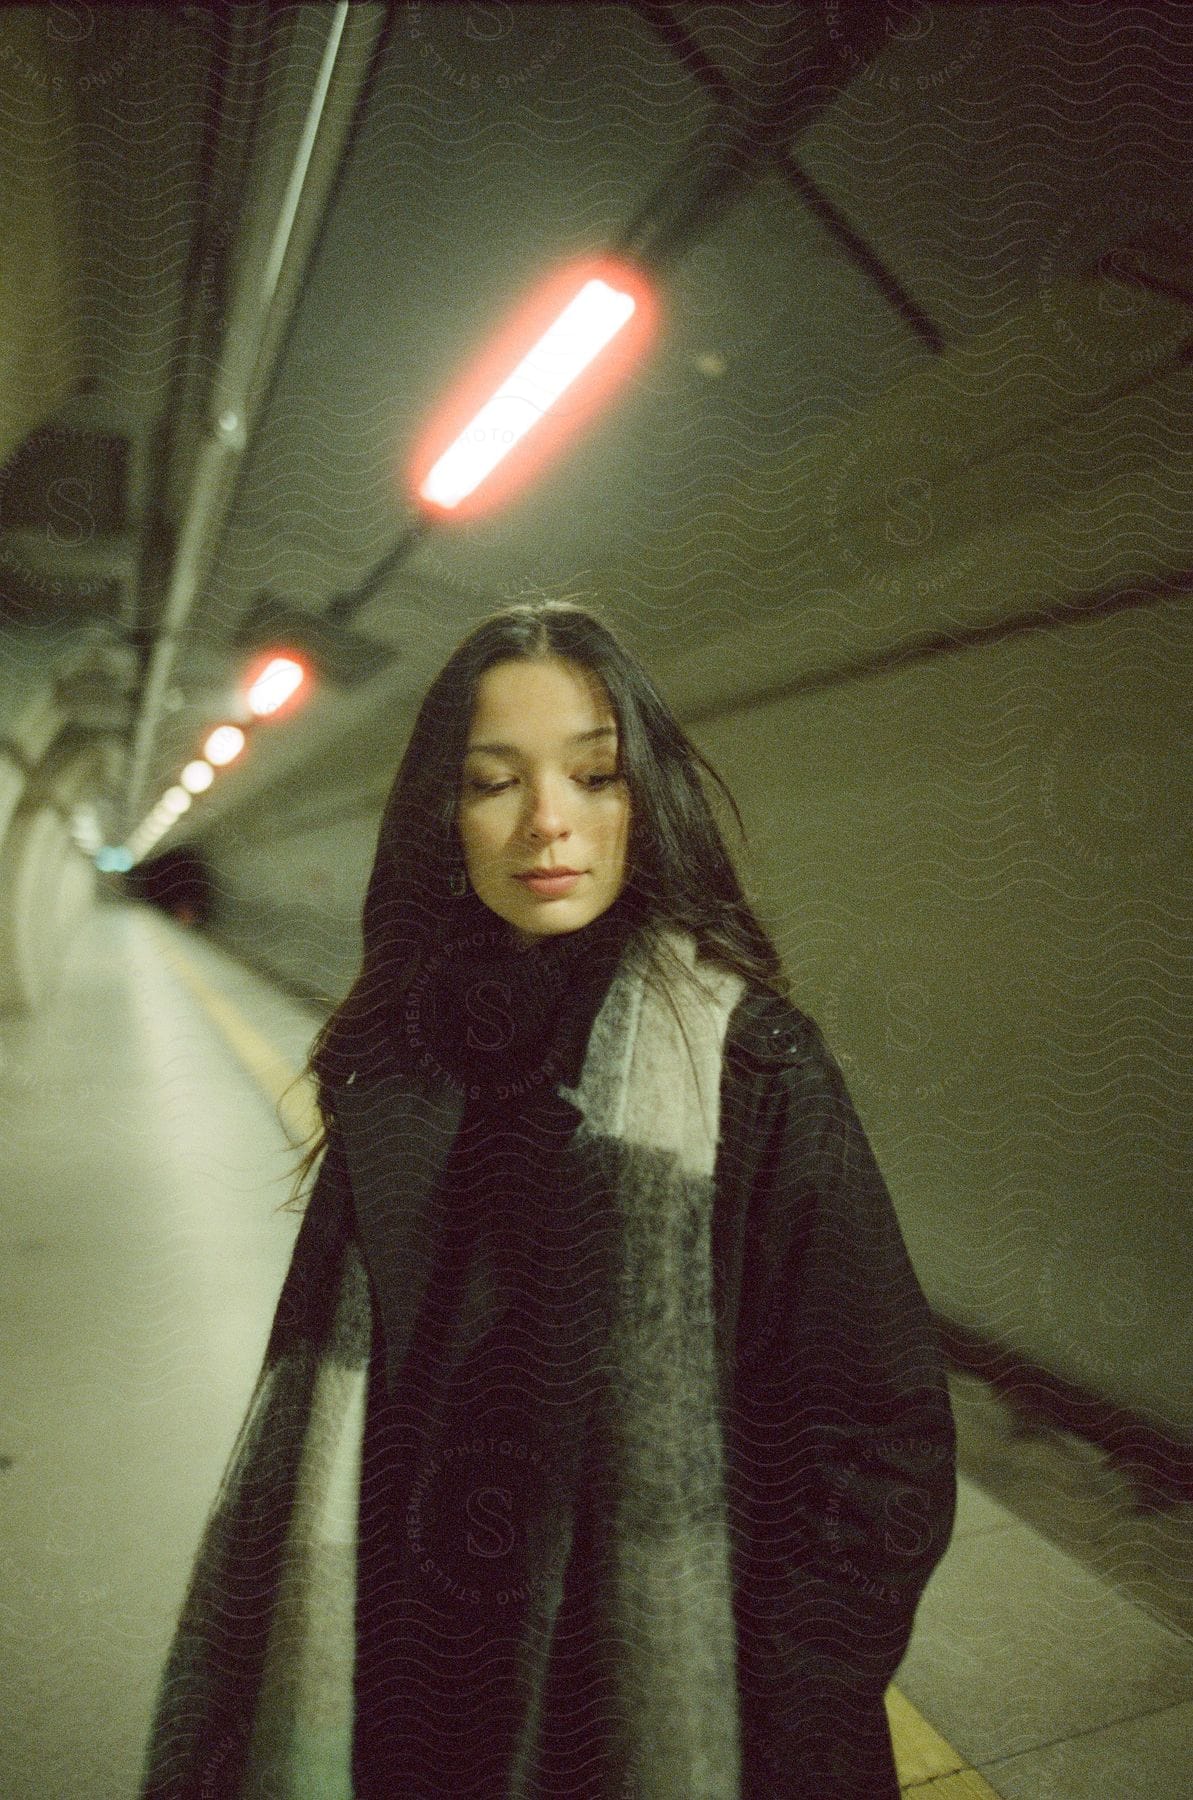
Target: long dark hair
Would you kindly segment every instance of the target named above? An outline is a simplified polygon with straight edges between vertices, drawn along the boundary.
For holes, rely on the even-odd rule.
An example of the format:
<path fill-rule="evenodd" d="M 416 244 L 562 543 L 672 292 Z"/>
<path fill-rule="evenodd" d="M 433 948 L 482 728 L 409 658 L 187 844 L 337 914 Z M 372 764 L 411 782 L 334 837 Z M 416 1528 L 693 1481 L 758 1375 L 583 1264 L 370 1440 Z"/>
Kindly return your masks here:
<path fill-rule="evenodd" d="M 396 1009 L 422 961 L 472 921 L 493 924 L 493 915 L 470 889 L 460 899 L 450 897 L 449 879 L 463 862 L 455 822 L 464 753 L 480 678 L 494 665 L 515 660 L 567 659 L 600 677 L 618 723 L 619 767 L 631 797 L 623 907 L 633 926 L 644 928 L 645 978 L 668 999 L 667 976 L 687 973 L 669 954 L 659 929 L 669 927 L 692 935 L 699 958 L 789 999 L 781 958 L 743 893 L 696 768 L 705 768 L 729 803 L 744 843 L 746 834 L 735 800 L 719 774 L 689 740 L 644 670 L 593 608 L 556 598 L 520 602 L 484 618 L 460 643 L 426 693 L 385 807 L 362 913 L 363 957 L 360 973 L 349 993 L 319 1032 L 300 1079 L 313 1078 L 323 1128 L 297 1171 L 295 1194 L 323 1148 L 335 1114 L 335 1089 L 392 1039 Z"/>

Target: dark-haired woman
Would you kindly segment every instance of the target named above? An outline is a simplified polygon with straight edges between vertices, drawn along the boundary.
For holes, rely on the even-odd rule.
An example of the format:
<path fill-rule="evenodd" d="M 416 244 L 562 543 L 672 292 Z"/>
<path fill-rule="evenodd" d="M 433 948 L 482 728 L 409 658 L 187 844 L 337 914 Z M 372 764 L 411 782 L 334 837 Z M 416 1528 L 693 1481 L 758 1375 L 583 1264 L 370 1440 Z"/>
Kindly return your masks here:
<path fill-rule="evenodd" d="M 907 1255 L 888 1192 L 823 1035 L 787 995 L 778 955 L 743 896 L 698 776 L 699 757 L 643 670 L 591 609 L 544 601 L 498 612 L 466 636 L 426 694 L 386 808 L 364 907 L 361 975 L 317 1039 L 311 1061 L 325 1125 L 322 1153 L 256 1390 L 208 1524 L 161 1687 L 144 1796 L 482 1796 L 489 1800 L 736 1800 L 804 1795 L 893 1800 L 898 1791 L 883 1698 L 953 1524 L 954 1427 L 930 1314 Z"/>

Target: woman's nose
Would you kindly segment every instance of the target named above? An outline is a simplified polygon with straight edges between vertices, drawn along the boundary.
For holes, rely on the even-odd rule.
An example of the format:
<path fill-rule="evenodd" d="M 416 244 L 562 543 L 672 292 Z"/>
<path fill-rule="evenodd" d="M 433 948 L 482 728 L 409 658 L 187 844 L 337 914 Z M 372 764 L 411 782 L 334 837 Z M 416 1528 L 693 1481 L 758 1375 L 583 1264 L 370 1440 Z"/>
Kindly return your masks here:
<path fill-rule="evenodd" d="M 539 836 L 557 836 L 569 830 L 563 801 L 557 788 L 545 783 L 530 788 L 527 810 L 529 827 Z"/>

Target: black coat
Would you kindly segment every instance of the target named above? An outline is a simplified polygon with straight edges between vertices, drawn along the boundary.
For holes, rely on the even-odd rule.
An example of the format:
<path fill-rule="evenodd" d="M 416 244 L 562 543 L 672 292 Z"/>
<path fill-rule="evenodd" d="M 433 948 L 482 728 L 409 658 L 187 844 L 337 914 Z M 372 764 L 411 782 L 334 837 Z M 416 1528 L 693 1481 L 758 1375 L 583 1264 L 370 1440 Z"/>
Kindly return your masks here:
<path fill-rule="evenodd" d="M 714 1249 L 723 1355 L 730 1500 L 740 1535 L 736 1601 L 743 1719 L 743 1795 L 781 1799 L 809 1793 L 861 1800 L 895 1800 L 898 1793 L 882 1696 L 908 1646 L 917 1602 L 951 1535 L 956 1502 L 955 1431 L 936 1330 L 908 1256 L 889 1194 L 834 1057 L 814 1020 L 774 996 L 747 994 L 730 1023 L 723 1083 Z"/>
<path fill-rule="evenodd" d="M 811 1018 L 771 994 L 750 990 L 732 1014 L 724 1053 L 712 1249 L 734 1580 L 742 1728 L 742 1799 L 898 1800 L 883 1694 L 906 1650 L 919 1597 L 950 1538 L 955 1506 L 955 1434 L 939 1348 L 930 1312 L 910 1263 L 885 1183 L 824 1037 Z M 393 1169 L 403 1167 L 401 1112 L 369 1105 L 356 1114 L 349 1088 L 337 1116 L 345 1154 L 325 1158 L 323 1179 L 348 1180 L 358 1214 L 383 1214 Z M 416 1224 L 405 1242 L 424 1240 Z"/>

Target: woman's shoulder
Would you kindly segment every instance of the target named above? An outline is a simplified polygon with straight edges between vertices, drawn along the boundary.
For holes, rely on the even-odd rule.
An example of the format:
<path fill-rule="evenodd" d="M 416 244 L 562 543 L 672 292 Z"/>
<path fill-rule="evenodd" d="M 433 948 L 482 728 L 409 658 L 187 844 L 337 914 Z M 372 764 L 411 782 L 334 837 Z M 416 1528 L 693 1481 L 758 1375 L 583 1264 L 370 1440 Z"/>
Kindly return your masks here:
<path fill-rule="evenodd" d="M 729 1020 L 726 1038 L 726 1058 L 747 1072 L 764 1073 L 777 1069 L 798 1066 L 819 1054 L 823 1041 L 820 1029 L 811 1015 L 773 989 L 762 985 L 750 984 L 741 996 Z"/>

